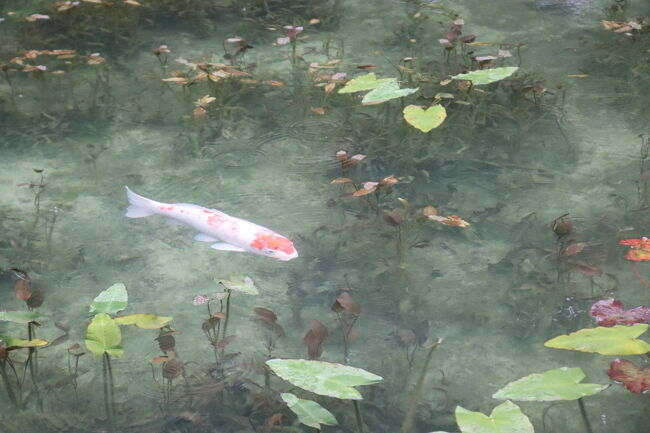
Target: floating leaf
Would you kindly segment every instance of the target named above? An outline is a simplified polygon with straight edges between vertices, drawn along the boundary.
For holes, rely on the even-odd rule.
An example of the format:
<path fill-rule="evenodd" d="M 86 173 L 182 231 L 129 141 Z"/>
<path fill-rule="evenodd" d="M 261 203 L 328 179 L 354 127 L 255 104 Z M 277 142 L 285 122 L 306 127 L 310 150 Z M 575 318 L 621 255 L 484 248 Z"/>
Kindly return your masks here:
<path fill-rule="evenodd" d="M 650 366 L 647 366 L 642 369 L 638 368 L 630 361 L 619 359 L 615 359 L 611 364 L 607 373 L 612 380 L 616 382 L 621 383 L 633 393 L 646 393 L 650 391 Z"/>
<path fill-rule="evenodd" d="M 636 307 L 628 310 L 624 310 L 622 303 L 611 298 L 607 298 L 593 304 L 590 310 L 590 314 L 596 318 L 599 326 L 608 327 L 616 325 L 630 325 L 638 323 L 650 322 L 650 308 L 643 306 Z"/>
<path fill-rule="evenodd" d="M 388 82 L 376 88 L 364 96 L 362 100 L 362 105 L 372 105 L 382 103 L 389 100 L 403 97 L 416 92 L 418 88 L 413 89 L 409 88 L 400 88 L 396 82 Z"/>
<path fill-rule="evenodd" d="M 250 295 L 258 295 L 259 292 L 253 280 L 249 277 L 245 277 L 234 275 L 235 276 L 230 276 L 230 280 L 219 280 L 218 283 L 223 285 L 226 289 Z"/>
<path fill-rule="evenodd" d="M 281 393 L 281 397 L 287 405 L 297 416 L 301 423 L 314 428 L 320 431 L 320 424 L 329 425 L 337 425 L 337 421 L 333 414 L 316 402 L 299 398 L 293 394 L 289 393 Z"/>
<path fill-rule="evenodd" d="M 600 327 L 583 329 L 571 334 L 558 336 L 544 343 L 546 347 L 587 352 L 593 352 L 605 355 L 635 355 L 650 352 L 650 344 L 644 341 L 635 339 L 648 329 L 649 325 L 645 324 L 638 324 L 630 326 L 619 325 L 612 327 Z"/>
<path fill-rule="evenodd" d="M 425 110 L 421 106 L 413 105 L 407 105 L 402 112 L 405 120 L 414 127 L 425 133 L 426 133 L 442 124 L 446 117 L 446 111 L 444 107 L 440 105 L 436 105 L 429 107 Z"/>
<path fill-rule="evenodd" d="M 125 285 L 122 283 L 116 283 L 100 293 L 93 301 L 91 304 L 89 312 L 93 314 L 101 313 L 114 314 L 125 309 L 128 305 L 128 296 Z"/>
<path fill-rule="evenodd" d="M 47 345 L 48 341 L 39 338 L 30 340 L 25 340 L 2 335 L 0 335 L 0 341 L 2 341 L 7 350 L 12 350 L 22 348 L 39 347 Z"/>
<path fill-rule="evenodd" d="M 479 412 L 472 412 L 460 406 L 457 406 L 455 413 L 457 423 L 463 433 L 534 433 L 533 425 L 517 405 L 509 401 L 506 401 L 494 409 L 489 417 Z"/>
<path fill-rule="evenodd" d="M 610 385 L 590 384 L 583 384 L 579 383 L 586 376 L 580 368 L 574 368 L 562 367 L 541 373 L 530 375 L 510 383 L 495 393 L 492 397 L 498 399 L 507 399 L 521 401 L 540 401 L 573 400 L 595 394 L 607 388 Z"/>
<path fill-rule="evenodd" d="M 172 317 L 160 316 L 152 314 L 135 314 L 118 317 L 114 319 L 114 322 L 120 325 L 134 325 L 140 328 L 147 329 L 159 329 L 165 326 L 173 320 Z"/>
<path fill-rule="evenodd" d="M 397 78 L 391 78 L 377 79 L 374 73 L 369 73 L 364 75 L 357 77 L 347 82 L 345 86 L 338 91 L 338 93 L 343 94 L 348 93 L 352 93 L 374 89 L 384 84 L 391 82 L 395 82 Z"/>
<path fill-rule="evenodd" d="M 118 325 L 115 322 L 108 314 L 101 312 L 94 316 L 91 322 L 88 326 L 85 342 L 87 348 L 93 355 L 98 356 L 107 353 L 115 357 L 119 357 L 123 355 L 123 349 L 120 345 L 121 339 L 121 332 Z"/>
<path fill-rule="evenodd" d="M 349 178 L 344 177 L 341 177 L 334 179 L 329 183 L 334 185 L 338 184 L 342 184 L 352 182 L 353 180 Z"/>
<path fill-rule="evenodd" d="M 0 321 L 4 321 L 9 322 L 26 324 L 35 320 L 39 317 L 39 313 L 31 311 L 0 311 Z"/>
<path fill-rule="evenodd" d="M 457 80 L 464 80 L 471 81 L 475 85 L 484 85 L 499 81 L 508 77 L 518 70 L 518 67 L 501 67 L 499 68 L 485 69 L 473 71 L 466 73 L 453 76 L 450 78 Z"/>
<path fill-rule="evenodd" d="M 368 385 L 380 382 L 384 378 L 361 369 L 340 364 L 319 361 L 299 359 L 272 359 L 265 362 L 278 376 L 294 385 L 317 394 L 343 399 L 361 400 L 363 397 L 353 386 Z"/>
<path fill-rule="evenodd" d="M 630 246 L 631 248 L 626 256 L 627 259 L 633 261 L 650 261 L 650 239 L 643 237 L 639 239 L 627 239 L 619 241 L 619 244 L 624 245 Z"/>

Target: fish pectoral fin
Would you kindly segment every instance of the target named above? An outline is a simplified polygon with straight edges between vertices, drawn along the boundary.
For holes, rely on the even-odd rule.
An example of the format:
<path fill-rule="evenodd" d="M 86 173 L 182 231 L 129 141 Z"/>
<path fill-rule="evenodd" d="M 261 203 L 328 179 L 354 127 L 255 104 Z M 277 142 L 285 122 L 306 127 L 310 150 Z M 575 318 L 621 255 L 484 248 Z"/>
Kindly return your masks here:
<path fill-rule="evenodd" d="M 205 242 L 215 242 L 219 241 L 219 239 L 215 237 L 202 233 L 198 233 L 194 238 L 195 240 Z"/>
<path fill-rule="evenodd" d="M 211 245 L 211 248 L 224 251 L 228 251 L 245 252 L 246 250 L 242 248 L 223 242 L 219 242 Z"/>

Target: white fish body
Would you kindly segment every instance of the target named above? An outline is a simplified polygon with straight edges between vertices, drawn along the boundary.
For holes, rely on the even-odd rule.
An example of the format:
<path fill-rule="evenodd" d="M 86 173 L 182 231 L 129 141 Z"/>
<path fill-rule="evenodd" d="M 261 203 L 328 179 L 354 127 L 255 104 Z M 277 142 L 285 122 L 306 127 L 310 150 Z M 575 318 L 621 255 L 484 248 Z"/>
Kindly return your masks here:
<path fill-rule="evenodd" d="M 139 218 L 158 214 L 166 216 L 170 222 L 185 224 L 195 229 L 200 233 L 195 236 L 196 241 L 213 242 L 212 248 L 225 251 L 232 251 L 249 252 L 274 258 L 279 260 L 286 261 L 296 258 L 298 254 L 292 242 L 285 237 L 269 229 L 240 218 L 230 216 L 220 211 L 192 204 L 180 203 L 169 204 L 155 201 L 139 195 L 130 190 L 127 185 L 126 189 L 129 205 L 125 216 L 132 218 Z"/>

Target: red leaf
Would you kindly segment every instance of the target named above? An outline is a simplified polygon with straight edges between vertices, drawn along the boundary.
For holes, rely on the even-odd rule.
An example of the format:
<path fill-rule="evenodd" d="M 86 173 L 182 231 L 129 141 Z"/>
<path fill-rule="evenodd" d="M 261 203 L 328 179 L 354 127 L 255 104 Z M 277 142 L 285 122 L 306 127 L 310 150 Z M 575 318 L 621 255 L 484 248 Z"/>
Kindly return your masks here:
<path fill-rule="evenodd" d="M 642 369 L 635 366 L 632 362 L 618 358 L 611 362 L 610 368 L 607 373 L 612 380 L 616 382 L 621 383 L 632 392 L 640 394 L 650 391 L 650 366 L 647 366 Z"/>
<path fill-rule="evenodd" d="M 629 260 L 636 261 L 650 261 L 650 239 L 646 237 L 643 237 L 639 239 L 627 239 L 619 241 L 619 244 L 624 245 L 630 246 L 632 248 L 625 257 Z"/>
<path fill-rule="evenodd" d="M 579 242 L 567 246 L 565 250 L 565 254 L 566 256 L 570 256 L 575 254 L 581 251 L 586 247 L 588 246 L 588 243 L 584 242 Z"/>
<path fill-rule="evenodd" d="M 650 308 L 641 306 L 628 310 L 624 310 L 622 303 L 611 298 L 608 298 L 597 302 L 591 306 L 590 314 L 595 317 L 599 326 L 609 327 L 614 326 L 619 324 L 624 325 L 630 325 L 640 323 L 650 322 Z"/>

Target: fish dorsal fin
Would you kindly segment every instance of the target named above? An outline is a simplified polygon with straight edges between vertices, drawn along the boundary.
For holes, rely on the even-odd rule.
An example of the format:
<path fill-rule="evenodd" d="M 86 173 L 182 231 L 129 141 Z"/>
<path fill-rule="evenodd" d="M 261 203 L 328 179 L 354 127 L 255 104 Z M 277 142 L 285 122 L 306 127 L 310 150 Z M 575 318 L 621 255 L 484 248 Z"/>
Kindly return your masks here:
<path fill-rule="evenodd" d="M 228 251 L 245 252 L 246 250 L 242 248 L 223 242 L 219 242 L 212 245 L 211 244 L 211 248 L 223 251 Z"/>

